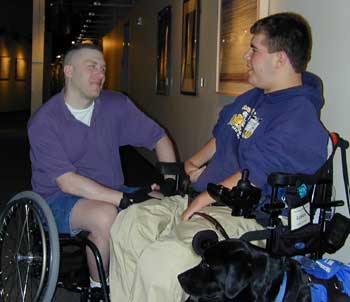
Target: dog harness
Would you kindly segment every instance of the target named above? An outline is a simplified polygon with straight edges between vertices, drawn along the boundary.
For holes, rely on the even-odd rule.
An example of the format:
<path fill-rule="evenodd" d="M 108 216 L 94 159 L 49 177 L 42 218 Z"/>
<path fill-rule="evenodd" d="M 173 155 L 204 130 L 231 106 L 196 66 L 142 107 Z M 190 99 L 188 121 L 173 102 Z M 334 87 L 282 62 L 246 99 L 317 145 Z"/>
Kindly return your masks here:
<path fill-rule="evenodd" d="M 309 275 L 311 298 L 311 302 L 328 302 L 327 288 L 322 284 L 317 282 L 317 280 L 328 280 L 332 279 L 335 280 L 334 285 L 340 291 L 348 296 L 350 302 L 350 264 L 344 264 L 338 261 L 330 259 L 321 259 L 315 261 L 303 256 L 296 256 L 292 258 L 298 261 L 304 271 Z M 286 289 L 288 277 L 287 272 L 284 272 L 284 274 L 280 289 L 274 302 L 283 302 L 284 296 L 286 292 Z"/>
<path fill-rule="evenodd" d="M 314 261 L 306 257 L 295 257 L 294 259 L 298 261 L 301 265 L 302 269 L 309 275 L 311 280 L 311 285 L 310 283 L 312 301 L 327 302 L 328 298 L 328 292 L 327 283 L 321 282 L 327 280 L 331 281 L 330 286 L 334 286 L 336 290 L 340 291 L 348 297 L 347 301 L 350 301 L 350 266 L 342 263 L 338 261 L 331 259 L 321 259 Z"/>

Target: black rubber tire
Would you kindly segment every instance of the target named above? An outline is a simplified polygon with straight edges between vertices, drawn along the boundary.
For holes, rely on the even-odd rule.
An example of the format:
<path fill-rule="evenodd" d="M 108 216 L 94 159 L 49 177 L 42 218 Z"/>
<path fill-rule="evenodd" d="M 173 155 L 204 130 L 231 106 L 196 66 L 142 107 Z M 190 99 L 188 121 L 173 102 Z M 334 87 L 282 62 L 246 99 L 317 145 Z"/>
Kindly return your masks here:
<path fill-rule="evenodd" d="M 24 302 L 30 301 L 51 302 L 55 293 L 59 269 L 60 256 L 59 239 L 55 220 L 49 207 L 44 199 L 37 194 L 31 191 L 24 191 L 14 196 L 6 205 L 0 215 L 0 289 L 0 301 L 8 302 L 7 292 L 12 293 L 16 290 L 20 291 L 21 296 L 19 301 Z M 8 292 L 4 283 L 5 279 L 3 259 L 5 241 L 11 239 L 7 228 L 13 225 L 17 227 L 17 234 L 13 241 L 17 248 L 13 252 L 14 256 L 13 261 L 17 268 L 21 260 L 28 266 L 27 271 L 34 267 L 39 258 L 42 265 L 35 272 L 39 280 L 37 288 L 27 296 L 27 284 L 22 284 L 20 269 L 14 270 L 17 274 L 18 288 L 13 289 L 13 283 Z M 26 221 L 11 222 L 11 218 L 15 218 L 17 211 L 25 210 Z M 40 236 L 38 241 L 35 246 L 33 241 L 34 233 Z M 42 256 L 36 257 L 35 249 L 39 246 Z M 25 250 L 23 255 L 23 246 L 25 246 Z M 27 221 L 27 219 L 33 219 L 33 221 Z M 11 260 L 6 259 L 11 264 Z M 22 239 L 24 243 L 22 246 Z"/>

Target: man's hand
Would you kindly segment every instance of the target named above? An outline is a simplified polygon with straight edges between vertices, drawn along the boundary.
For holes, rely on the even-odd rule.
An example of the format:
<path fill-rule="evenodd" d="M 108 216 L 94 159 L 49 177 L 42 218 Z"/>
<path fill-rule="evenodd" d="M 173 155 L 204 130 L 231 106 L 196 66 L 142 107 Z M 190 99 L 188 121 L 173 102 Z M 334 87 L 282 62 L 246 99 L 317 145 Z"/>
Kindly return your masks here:
<path fill-rule="evenodd" d="M 215 202 L 216 201 L 212 198 L 210 196 L 207 192 L 202 192 L 204 193 L 199 194 L 190 204 L 186 210 L 182 213 L 181 218 L 184 222 L 185 221 L 189 220 L 194 213 L 199 211 L 210 204 Z"/>
<path fill-rule="evenodd" d="M 207 191 L 200 193 L 193 201 L 192 201 L 187 209 L 183 212 L 182 217 L 181 215 L 182 220 L 187 221 L 193 214 L 195 212 L 199 211 L 210 204 L 215 202 L 215 200 L 211 197 Z M 241 174 L 240 172 L 236 172 L 230 176 L 220 183 L 218 183 L 228 188 L 231 188 L 237 185 L 237 183 L 241 178 Z"/>
<path fill-rule="evenodd" d="M 150 188 L 146 187 L 148 188 L 143 188 L 131 193 L 124 193 L 119 205 L 119 208 L 124 209 L 135 203 L 139 203 L 144 201 L 150 199 L 150 196 L 148 194 L 153 190 L 149 187 Z"/>
<path fill-rule="evenodd" d="M 190 181 L 193 183 L 197 181 L 199 177 L 205 169 L 206 167 L 206 165 L 199 167 L 192 163 L 191 161 L 187 160 L 184 165 L 186 174 L 190 177 Z"/>

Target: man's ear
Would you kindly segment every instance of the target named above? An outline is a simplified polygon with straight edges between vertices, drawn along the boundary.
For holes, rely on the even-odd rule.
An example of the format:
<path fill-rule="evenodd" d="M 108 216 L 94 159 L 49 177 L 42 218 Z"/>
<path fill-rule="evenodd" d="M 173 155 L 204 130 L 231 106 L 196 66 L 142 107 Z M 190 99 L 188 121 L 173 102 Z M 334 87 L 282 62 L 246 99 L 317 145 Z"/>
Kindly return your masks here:
<path fill-rule="evenodd" d="M 63 70 L 64 72 L 65 77 L 71 78 L 72 76 L 73 70 L 73 66 L 71 65 L 65 65 Z"/>
<path fill-rule="evenodd" d="M 289 59 L 285 51 L 279 51 L 275 53 L 276 57 L 276 66 L 277 68 L 281 68 L 281 67 L 285 66 L 285 64 L 289 62 Z"/>

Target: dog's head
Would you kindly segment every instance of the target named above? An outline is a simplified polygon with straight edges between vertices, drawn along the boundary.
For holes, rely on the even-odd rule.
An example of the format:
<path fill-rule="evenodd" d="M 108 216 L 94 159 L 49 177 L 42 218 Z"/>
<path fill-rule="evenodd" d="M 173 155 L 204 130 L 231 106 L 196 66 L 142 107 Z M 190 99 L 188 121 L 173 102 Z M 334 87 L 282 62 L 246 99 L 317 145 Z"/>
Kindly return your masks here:
<path fill-rule="evenodd" d="M 178 279 L 184 291 L 194 297 L 201 297 L 201 301 L 225 301 L 225 299 L 233 299 L 240 295 L 250 284 L 254 269 L 253 264 L 253 253 L 249 243 L 239 240 L 231 239 L 215 243 L 210 246 L 202 252 L 202 260 L 199 265 L 179 275 Z"/>

